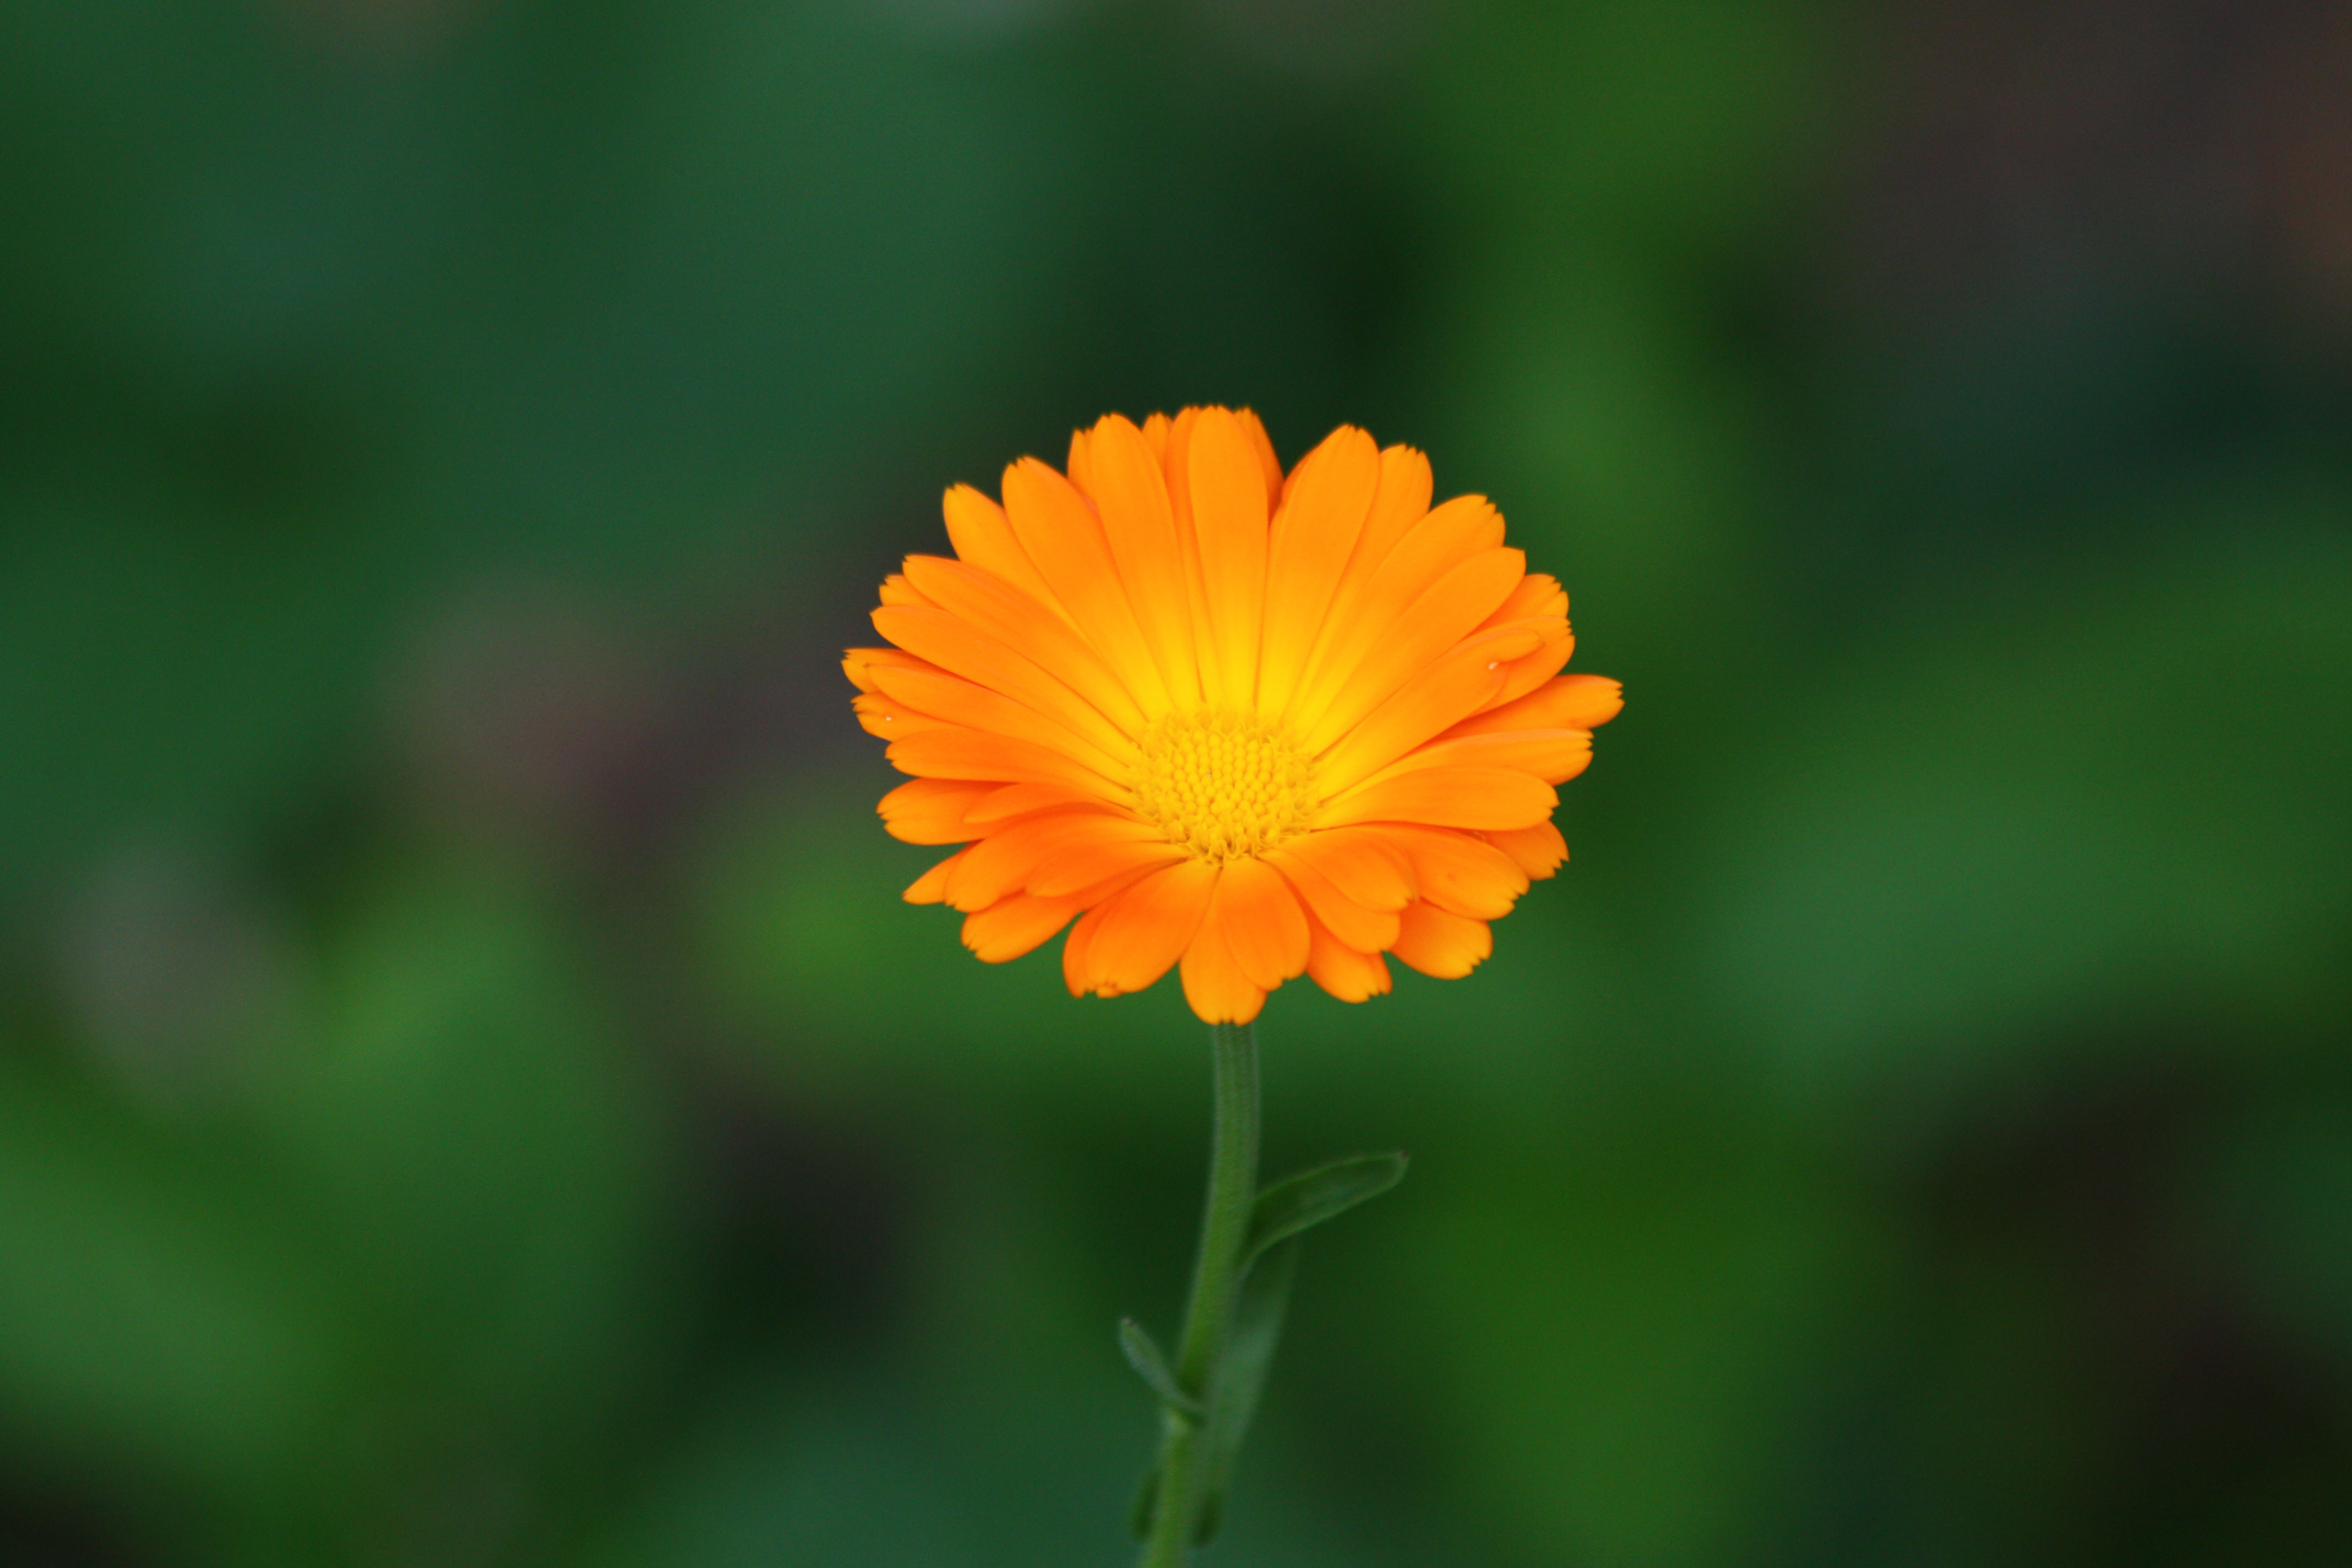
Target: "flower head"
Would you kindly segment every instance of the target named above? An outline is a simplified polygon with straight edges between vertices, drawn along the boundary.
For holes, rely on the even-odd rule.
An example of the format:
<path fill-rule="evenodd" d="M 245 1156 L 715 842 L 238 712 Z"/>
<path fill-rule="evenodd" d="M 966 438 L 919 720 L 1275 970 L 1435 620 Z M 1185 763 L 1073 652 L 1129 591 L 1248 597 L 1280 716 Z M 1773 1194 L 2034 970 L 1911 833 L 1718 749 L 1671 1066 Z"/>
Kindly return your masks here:
<path fill-rule="evenodd" d="M 1070 923 L 1063 970 L 1074 994 L 1142 990 L 1180 963 L 1187 1000 L 1210 1023 L 1254 1019 L 1267 992 L 1303 972 L 1348 1002 L 1389 990 L 1384 952 L 1435 977 L 1463 976 L 1492 951 L 1488 923 L 1568 857 L 1551 816 L 1558 785 L 1585 768 L 1592 731 L 1622 707 L 1616 680 L 1559 673 L 1572 650 L 1564 591 L 1505 544 L 1502 517 L 1480 496 L 1432 507 L 1432 471 L 1423 454 L 1342 426 L 1284 476 L 1255 416 L 1211 407 L 1135 424 L 1113 415 L 1073 437 L 1066 475 L 1033 458 L 1006 468 L 1002 506 L 963 485 L 944 498 L 953 557 L 914 555 L 884 584 L 873 624 L 892 647 L 848 651 L 859 719 L 911 779 L 879 803 L 887 830 L 910 843 L 966 846 L 918 879 L 905 897 L 964 910 L 964 942 L 990 963 L 1026 954 Z"/>

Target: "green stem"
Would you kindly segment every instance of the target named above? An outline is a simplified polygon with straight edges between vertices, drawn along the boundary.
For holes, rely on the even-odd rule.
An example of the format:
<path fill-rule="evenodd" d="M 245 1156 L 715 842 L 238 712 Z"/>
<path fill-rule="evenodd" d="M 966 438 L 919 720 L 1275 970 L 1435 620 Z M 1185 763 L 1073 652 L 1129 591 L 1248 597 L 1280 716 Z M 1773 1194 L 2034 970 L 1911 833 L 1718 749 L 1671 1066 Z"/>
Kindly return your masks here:
<path fill-rule="evenodd" d="M 1256 1195 L 1259 1131 L 1259 1079 L 1255 1025 L 1213 1026 L 1214 1115 L 1208 1187 L 1201 1238 L 1174 1372 L 1180 1387 L 1204 1408 L 1210 1405 L 1214 1377 L 1225 1346 L 1237 1290 L 1239 1263 Z M 1186 1560 L 1198 1511 L 1203 1458 L 1202 1427 L 1191 1415 L 1163 1406 L 1163 1431 L 1150 1531 L 1139 1561 L 1140 1568 L 1181 1568 Z"/>

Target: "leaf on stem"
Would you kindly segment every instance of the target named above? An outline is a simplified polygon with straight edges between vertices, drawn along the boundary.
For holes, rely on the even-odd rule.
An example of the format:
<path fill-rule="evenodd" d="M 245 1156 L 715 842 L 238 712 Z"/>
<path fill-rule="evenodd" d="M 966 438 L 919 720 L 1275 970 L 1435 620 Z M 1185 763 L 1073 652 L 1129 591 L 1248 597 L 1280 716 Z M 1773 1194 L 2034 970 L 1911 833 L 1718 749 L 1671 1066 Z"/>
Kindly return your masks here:
<path fill-rule="evenodd" d="M 1223 1498 L 1234 1471 L 1241 1444 L 1257 1406 L 1280 1335 L 1296 1268 L 1297 1246 L 1278 1240 L 1250 1272 L 1241 1288 L 1223 1358 L 1213 1376 L 1204 1441 L 1203 1470 L 1193 1532 L 1194 1544 L 1210 1542 L 1221 1524 Z"/>
<path fill-rule="evenodd" d="M 1249 1236 L 1244 1250 L 1244 1268 L 1269 1248 L 1394 1186 L 1405 1173 L 1407 1156 L 1401 1152 L 1345 1157 L 1263 1188 L 1255 1200 Z"/>
<path fill-rule="evenodd" d="M 1123 1318 L 1118 1328 L 1119 1342 L 1129 1363 L 1164 1403 L 1197 1421 L 1204 1415 L 1201 1403 L 1182 1391 L 1157 1344 L 1135 1319 Z"/>

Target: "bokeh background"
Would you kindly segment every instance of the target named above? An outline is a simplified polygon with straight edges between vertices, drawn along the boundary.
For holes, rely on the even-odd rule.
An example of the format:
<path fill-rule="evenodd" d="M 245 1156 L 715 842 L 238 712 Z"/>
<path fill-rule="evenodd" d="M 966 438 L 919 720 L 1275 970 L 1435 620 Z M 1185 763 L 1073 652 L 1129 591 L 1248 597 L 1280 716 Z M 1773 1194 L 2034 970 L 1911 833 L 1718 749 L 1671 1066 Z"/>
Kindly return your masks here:
<path fill-rule="evenodd" d="M 936 497 L 1110 410 L 1254 404 L 1289 460 L 1343 419 L 1433 452 L 1442 493 L 1484 491 L 1573 596 L 1584 668 L 1624 678 L 1631 703 L 1561 813 L 1576 860 L 1504 922 L 1484 971 L 1349 1009 L 1297 984 L 1265 1012 L 1270 1167 L 1403 1145 L 1408 1184 L 1310 1240 L 1287 1344 L 1215 1561 L 1277 1568 L 2343 1563 L 2352 1542 L 2352 24 L 2326 2 L 1465 0 L 94 0 L 0 10 L 0 1557 L 24 1564 L 940 1568 L 1114 1563 L 1153 1420 L 1111 1337 L 1121 1312 L 1169 1330 L 1186 1267 L 1207 1123 L 1206 1040 L 1170 986 L 1113 1004 L 1068 1000 L 1052 952 L 991 970 L 897 891 L 927 862 L 870 816 L 890 777 L 834 662 L 900 553 L 942 547 Z"/>

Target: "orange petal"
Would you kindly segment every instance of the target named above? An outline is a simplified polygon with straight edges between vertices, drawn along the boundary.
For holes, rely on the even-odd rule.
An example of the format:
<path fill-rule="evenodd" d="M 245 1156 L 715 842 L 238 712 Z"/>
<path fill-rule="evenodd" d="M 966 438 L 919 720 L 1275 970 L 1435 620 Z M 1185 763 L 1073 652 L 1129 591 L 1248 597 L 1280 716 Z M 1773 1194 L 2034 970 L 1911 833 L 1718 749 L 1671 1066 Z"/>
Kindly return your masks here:
<path fill-rule="evenodd" d="M 1280 514 L 1272 522 L 1257 700 L 1259 712 L 1273 718 L 1286 713 L 1329 605 L 1333 590 L 1362 530 L 1380 479 L 1380 454 L 1370 436 L 1343 425 L 1302 460 Z"/>
<path fill-rule="evenodd" d="M 1161 466 L 1140 431 L 1123 417 L 1108 415 L 1093 430 L 1090 447 L 1094 483 L 1088 488 L 1097 505 L 1106 539 L 1127 595 L 1170 694 L 1180 707 L 1194 707 L 1201 698 L 1184 559 L 1181 553 Z"/>
<path fill-rule="evenodd" d="M 1182 955 L 1181 981 L 1186 998 L 1197 1016 L 1205 1022 L 1244 1024 L 1253 1021 L 1262 1007 L 1266 991 L 1253 984 L 1243 970 L 1219 925 L 1205 921 Z"/>
<path fill-rule="evenodd" d="M 1528 889 L 1529 878 L 1513 858 L 1490 843 L 1455 830 L 1392 824 L 1379 829 L 1389 841 L 1399 846 L 1411 859 L 1421 897 L 1444 910 L 1475 920 L 1491 921 L 1507 914 L 1517 898 Z"/>
<path fill-rule="evenodd" d="M 1532 573 L 1527 574 L 1482 626 L 1489 627 L 1518 620 L 1540 617 L 1565 620 L 1568 605 L 1567 595 L 1555 578 L 1547 574 Z"/>
<path fill-rule="evenodd" d="M 1095 740 L 1098 747 L 1117 753 L 1120 734 L 1068 686 L 1027 656 L 978 630 L 960 617 L 937 609 L 908 606 L 877 608 L 870 616 L 884 636 L 953 675 L 1006 696 Z M 879 682 L 882 665 L 869 667 L 867 677 Z"/>
<path fill-rule="evenodd" d="M 1085 429 L 1073 430 L 1065 468 L 1070 484 L 1092 500 L 1095 496 L 1090 433 Z"/>
<path fill-rule="evenodd" d="M 1549 819 L 1524 828 L 1488 831 L 1484 835 L 1489 842 L 1512 858 L 1532 879 L 1549 879 L 1569 858 L 1568 847 L 1557 826 Z"/>
<path fill-rule="evenodd" d="M 1428 514 L 1433 489 L 1431 466 L 1424 454 L 1401 444 L 1381 450 L 1381 475 L 1373 503 L 1349 569 L 1349 575 L 1368 578 L 1398 542 Z"/>
<path fill-rule="evenodd" d="M 1168 438 L 1172 421 L 1165 414 L 1154 412 L 1143 423 L 1140 431 L 1156 461 L 1164 463 Z"/>
<path fill-rule="evenodd" d="M 1414 894 L 1410 865 L 1400 850 L 1386 843 L 1376 832 L 1360 827 L 1307 833 L 1284 844 L 1279 852 L 1304 863 L 1327 879 L 1346 899 L 1378 912 L 1401 910 Z"/>
<path fill-rule="evenodd" d="M 1517 624 L 1537 631 L 1543 642 L 1536 651 L 1508 662 L 1505 686 L 1495 700 L 1496 707 L 1515 700 L 1544 685 L 1555 676 L 1572 656 L 1576 644 L 1564 618 L 1540 617 Z"/>
<path fill-rule="evenodd" d="M 1589 745 L 1578 754 L 1570 760 L 1559 771 L 1539 774 L 1548 784 L 1557 786 L 1580 775 L 1591 763 L 1592 755 Z"/>
<path fill-rule="evenodd" d="M 1170 425 L 1162 455 L 1162 463 L 1192 622 L 1198 685 L 1205 701 L 1222 705 L 1225 688 L 1216 642 L 1215 626 L 1210 613 L 1200 550 L 1200 540 L 1190 493 L 1190 445 L 1202 409 L 1187 406 Z"/>
<path fill-rule="evenodd" d="M 1474 829 L 1500 829 L 1526 826 L 1547 816 L 1559 804 L 1555 788 L 1532 775 L 1503 769 L 1442 767 L 1414 771 L 1360 787 L 1328 805 L 1317 819 L 1317 826 L 1396 822 Z"/>
<path fill-rule="evenodd" d="M 963 563 L 988 574 L 1048 608 L 1057 616 L 1064 614 L 1048 586 L 1020 545 L 1002 508 L 973 487 L 960 484 L 947 490 L 942 508 L 951 547 Z"/>
<path fill-rule="evenodd" d="M 1228 862 L 1218 883 L 1202 929 L 1220 930 L 1244 973 L 1261 991 L 1269 991 L 1305 970 L 1307 944 L 1307 920 L 1295 891 L 1274 868 L 1260 859 L 1245 858 Z"/>
<path fill-rule="evenodd" d="M 985 829 L 966 824 L 965 812 L 994 791 L 995 786 L 978 782 L 924 779 L 912 779 L 884 795 L 877 806 L 888 833 L 905 842 L 931 845 L 959 843 L 980 837 Z"/>
<path fill-rule="evenodd" d="M 1498 547 L 1465 560 L 1431 585 L 1398 617 L 1391 636 L 1368 653 L 1348 679 L 1344 689 L 1302 734 L 1308 748 L 1318 752 L 1475 629 L 1491 608 L 1509 593 L 1524 574 L 1524 552 Z M 1540 645 L 1530 636 L 1523 647 L 1500 658 L 1515 658 Z"/>
<path fill-rule="evenodd" d="M 1591 760 L 1591 738 L 1587 730 L 1561 729 L 1486 733 L 1437 740 L 1418 747 L 1362 781 L 1368 785 L 1402 773 L 1437 766 L 1497 767 L 1518 771 L 1557 784 L 1580 773 Z"/>
<path fill-rule="evenodd" d="M 876 689 L 871 670 L 877 666 L 893 665 L 903 668 L 934 669 L 939 667 L 897 647 L 877 648 L 851 648 L 845 650 L 843 667 L 845 673 L 860 692 L 872 692 Z"/>
<path fill-rule="evenodd" d="M 1086 890 L 1120 874 L 1170 863 L 1186 857 L 1188 851 L 1160 837 L 1099 837 L 1064 847 L 1041 863 L 1028 879 L 1027 890 L 1042 897 L 1066 896 Z M 1158 829 L 1145 826 L 1143 832 L 1157 835 Z"/>
<path fill-rule="evenodd" d="M 962 925 L 961 941 L 984 963 L 1003 963 L 1025 955 L 1055 935 L 1079 911 L 1080 900 L 1070 898 L 1041 898 L 1017 893 L 986 908 L 968 914 Z"/>
<path fill-rule="evenodd" d="M 1198 539 L 1217 688 L 1204 694 L 1211 707 L 1231 710 L 1245 709 L 1255 703 L 1257 656 L 1265 598 L 1268 528 L 1265 488 L 1256 455 L 1236 417 L 1223 409 L 1204 409 L 1191 430 L 1188 451 L 1189 489 Z"/>
<path fill-rule="evenodd" d="M 1108 903 L 1117 894 L 1169 866 L 1166 860 L 1152 860 L 1126 867 L 1087 886 L 1067 894 L 1048 895 L 1055 897 L 1067 897 L 1076 900 L 1081 908 L 1093 909 Z"/>
<path fill-rule="evenodd" d="M 1423 973 L 1444 980 L 1463 977 L 1492 953 L 1492 935 L 1489 927 L 1483 921 L 1450 913 L 1430 903 L 1417 900 L 1403 910 L 1399 939 L 1391 949 L 1394 955 Z"/>
<path fill-rule="evenodd" d="M 877 811 L 886 820 L 927 810 L 939 805 L 950 804 L 959 816 L 976 799 L 990 793 L 992 786 L 968 781 L 909 780 L 887 792 L 877 804 Z"/>
<path fill-rule="evenodd" d="M 1278 848 L 1265 858 L 1291 883 L 1315 921 L 1349 945 L 1368 952 L 1383 950 L 1395 939 L 1398 928 L 1396 914 L 1371 910 L 1347 898 L 1329 879 L 1296 856 Z"/>
<path fill-rule="evenodd" d="M 1034 708 L 961 678 L 939 673 L 877 668 L 871 673 L 882 694 L 910 710 L 958 725 L 1029 741 L 1069 755 L 1109 780 L 1128 775 L 1137 754 L 1131 742 L 1103 723 L 1097 726 L 1109 748 Z"/>
<path fill-rule="evenodd" d="M 1343 740 L 1324 752 L 1317 772 L 1323 789 L 1339 794 L 1482 708 L 1504 680 L 1503 661 L 1525 647 L 1525 634 L 1506 631 L 1483 635 L 1445 653 L 1405 683 Z"/>
<path fill-rule="evenodd" d="M 1154 831 L 1145 825 L 1101 812 L 1069 809 L 1024 818 L 1006 825 L 971 847 L 947 885 L 944 901 L 967 912 L 982 909 L 1027 886 L 1035 875 L 1054 860 L 1087 846 L 1127 840 Z M 1054 890 L 1066 895 L 1102 879 L 1097 877 Z"/>
<path fill-rule="evenodd" d="M 1315 728 L 1328 707 L 1349 689 L 1353 673 L 1367 658 L 1391 640 L 1404 614 L 1431 586 L 1465 560 L 1501 544 L 1504 528 L 1499 514 L 1479 496 L 1455 498 L 1424 515 L 1372 571 L 1349 600 L 1344 619 L 1334 616 L 1328 644 L 1318 650 L 1292 705 L 1291 720 L 1304 730 Z"/>
<path fill-rule="evenodd" d="M 1085 996 L 1093 990 L 1093 983 L 1090 977 L 1089 952 L 1094 933 L 1099 927 L 1111 903 L 1107 900 L 1087 910 L 1071 929 L 1063 949 L 1063 970 L 1066 985 L 1073 996 Z"/>
<path fill-rule="evenodd" d="M 961 850 L 936 863 L 901 894 L 905 901 L 918 905 L 940 903 L 944 900 L 945 889 L 957 866 L 970 851 Z"/>
<path fill-rule="evenodd" d="M 1090 503 L 1063 475 L 1035 458 L 1024 458 L 1005 470 L 1003 490 L 1007 513 L 1017 538 L 1071 618 L 1148 715 L 1168 710 L 1170 699 L 1118 575 L 1103 530 Z"/>
<path fill-rule="evenodd" d="M 1100 805 L 1100 796 L 1095 791 L 1064 784 L 1020 784 L 996 786 L 966 810 L 965 818 L 971 824 L 984 826 L 1034 812 L 1074 805 Z"/>
<path fill-rule="evenodd" d="M 908 734 L 892 742 L 885 755 L 900 771 L 918 776 L 1014 783 L 1058 784 L 1087 791 L 1108 804 L 1126 805 L 1125 794 L 1064 753 L 1018 739 L 958 727 L 944 727 Z"/>
<path fill-rule="evenodd" d="M 1122 732 L 1133 732 L 1144 724 L 1141 709 L 1097 654 L 1056 611 L 984 572 L 947 558 L 914 555 L 905 562 L 910 577 L 936 605 L 986 637 L 1024 657 L 1074 691 L 1094 710 Z M 1055 711 L 1076 727 L 1087 728 L 1089 716 Z"/>
<path fill-rule="evenodd" d="M 878 693 L 861 693 L 853 700 L 853 709 L 866 732 L 888 740 L 927 730 L 949 727 L 942 721 L 910 710 Z"/>
<path fill-rule="evenodd" d="M 1189 858 L 1144 877 L 1112 900 L 1092 936 L 1087 957 L 1090 990 L 1101 995 L 1139 992 L 1159 979 L 1181 956 L 1201 925 L 1218 877 L 1213 864 Z"/>
<path fill-rule="evenodd" d="M 1144 875 L 1150 868 L 1132 868 L 1072 893 L 1045 896 L 1026 892 L 1011 894 L 984 910 L 975 911 L 964 921 L 963 941 L 985 962 L 1003 962 L 1024 955 L 1048 939 L 1076 912 L 1086 910 L 1089 921 L 1097 916 L 1108 900 Z M 1066 944 L 1065 979 L 1070 974 L 1070 961 Z"/>
<path fill-rule="evenodd" d="M 1375 573 L 1399 540 L 1427 514 L 1432 489 L 1430 467 L 1425 457 L 1409 447 L 1399 446 L 1381 450 L 1380 479 L 1368 517 L 1335 592 L 1308 664 L 1309 675 L 1324 668 L 1329 658 L 1329 644 L 1348 635 L 1357 624 L 1357 605 Z"/>
<path fill-rule="evenodd" d="M 1234 416 L 1257 458 L 1270 512 L 1284 489 L 1284 474 L 1275 448 L 1262 422 L 1252 409 L 1244 407 L 1234 412 Z"/>
<path fill-rule="evenodd" d="M 1189 449 L 1191 436 L 1203 409 L 1187 405 L 1172 420 L 1162 454 L 1163 474 L 1180 537 L 1193 529 L 1190 490 Z"/>
<path fill-rule="evenodd" d="M 1622 683 L 1610 678 L 1585 673 L 1559 677 L 1513 702 L 1477 714 L 1449 730 L 1447 738 L 1507 731 L 1566 728 L 1590 731 L 1613 719 L 1622 708 Z"/>
<path fill-rule="evenodd" d="M 1344 1002 L 1356 1003 L 1390 992 L 1392 982 L 1379 952 L 1359 950 L 1340 942 L 1319 923 L 1312 926 L 1307 973 L 1325 992 Z"/>

